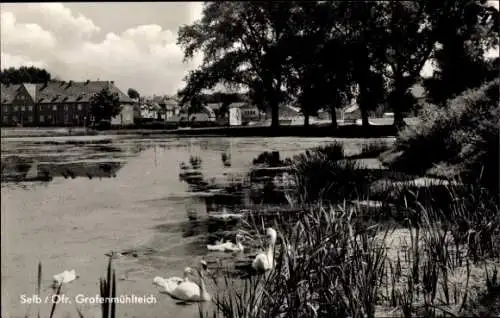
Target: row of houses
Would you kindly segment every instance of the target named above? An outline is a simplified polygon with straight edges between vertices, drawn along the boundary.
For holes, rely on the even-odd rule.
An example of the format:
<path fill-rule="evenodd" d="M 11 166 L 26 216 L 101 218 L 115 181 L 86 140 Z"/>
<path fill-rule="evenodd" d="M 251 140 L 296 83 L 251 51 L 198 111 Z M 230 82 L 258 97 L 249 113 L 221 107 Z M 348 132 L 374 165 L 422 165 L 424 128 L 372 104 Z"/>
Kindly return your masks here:
<path fill-rule="evenodd" d="M 201 110 L 195 113 L 188 113 L 180 107 L 178 102 L 175 98 L 166 96 L 155 96 L 151 98 L 133 100 L 116 87 L 112 81 L 94 81 L 76 82 L 52 81 L 47 83 L 35 84 L 1 85 L 0 105 L 1 113 L 1 125 L 6 126 L 20 125 L 25 126 L 84 126 L 89 124 L 91 120 L 90 103 L 91 97 L 106 87 L 112 92 L 118 94 L 122 110 L 120 114 L 111 120 L 111 124 L 120 125 L 129 125 L 134 123 L 137 118 L 174 122 L 213 121 L 222 120 L 231 125 L 266 124 L 270 119 L 270 114 L 262 111 L 255 105 L 245 102 L 231 103 L 227 114 L 220 114 L 221 103 L 210 103 L 203 106 Z M 281 105 L 279 113 L 282 124 L 302 124 L 304 119 L 299 109 L 289 105 Z M 337 111 L 337 119 L 341 121 L 353 120 L 360 118 L 359 109 L 354 103 L 347 107 Z M 328 112 L 320 112 L 318 118 L 312 120 L 326 120 L 330 117 Z"/>
<path fill-rule="evenodd" d="M 91 81 L 77 82 L 51 81 L 46 83 L 34 84 L 1 84 L 0 106 L 1 114 L 1 125 L 6 126 L 13 126 L 17 125 L 28 126 L 83 126 L 89 124 L 91 120 L 90 101 L 91 97 L 105 88 L 109 89 L 112 93 L 118 94 L 122 110 L 120 114 L 112 119 L 112 124 L 134 124 L 134 101 L 117 88 L 112 81 Z"/>

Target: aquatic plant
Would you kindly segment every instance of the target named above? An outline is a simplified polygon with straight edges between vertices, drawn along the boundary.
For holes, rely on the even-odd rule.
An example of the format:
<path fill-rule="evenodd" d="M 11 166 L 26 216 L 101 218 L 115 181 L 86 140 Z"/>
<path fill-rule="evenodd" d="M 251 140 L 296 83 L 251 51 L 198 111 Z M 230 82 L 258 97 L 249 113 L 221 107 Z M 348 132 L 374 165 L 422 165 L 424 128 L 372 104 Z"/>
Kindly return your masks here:
<path fill-rule="evenodd" d="M 433 206 L 431 201 L 419 202 L 414 206 L 397 206 L 408 212 L 407 220 L 396 226 L 369 225 L 359 220 L 361 213 L 358 207 L 342 204 L 326 207 L 322 204 L 303 205 L 297 222 L 287 222 L 285 215 L 271 224 L 262 224 L 263 219 L 248 223 L 248 232 L 257 232 L 265 226 L 275 226 L 280 234 L 275 270 L 266 275 L 245 280 L 234 279 L 233 274 L 225 274 L 215 282 L 219 290 L 214 300 L 216 307 L 211 314 L 200 312 L 200 317 L 327 317 L 335 316 L 374 317 L 398 311 L 401 316 L 410 317 L 423 315 L 427 317 L 463 315 L 480 300 L 480 290 L 495 292 L 499 285 L 495 269 L 500 263 L 496 249 L 491 242 L 498 242 L 500 235 L 498 228 L 498 206 L 479 203 L 481 192 L 469 190 L 469 196 L 463 196 L 463 192 L 453 192 L 453 187 L 448 187 L 454 203 L 446 214 Z"/>
<path fill-rule="evenodd" d="M 99 281 L 100 291 L 100 295 L 105 301 L 101 304 L 102 314 L 102 318 L 114 318 L 116 315 L 116 302 L 114 301 L 109 302 L 109 300 L 114 300 L 116 297 L 116 275 L 114 269 L 112 269 L 112 256 L 109 256 L 108 264 L 107 269 L 107 274 L 106 278 L 100 278 Z"/>

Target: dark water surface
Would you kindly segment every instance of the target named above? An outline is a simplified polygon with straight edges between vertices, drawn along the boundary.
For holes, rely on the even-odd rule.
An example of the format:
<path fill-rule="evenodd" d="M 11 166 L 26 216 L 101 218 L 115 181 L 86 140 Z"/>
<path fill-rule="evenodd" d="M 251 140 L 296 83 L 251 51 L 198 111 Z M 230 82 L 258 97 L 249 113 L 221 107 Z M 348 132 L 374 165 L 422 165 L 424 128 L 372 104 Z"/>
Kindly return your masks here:
<path fill-rule="evenodd" d="M 158 302 L 154 304 L 118 305 L 118 317 L 197 317 L 198 306 L 180 306 L 163 294 L 151 283 L 154 276 L 181 276 L 184 266 L 196 266 L 202 257 L 207 257 L 206 245 L 209 240 L 209 232 L 217 231 L 206 222 L 207 210 L 204 200 L 190 193 L 187 184 L 179 180 L 180 163 L 189 161 L 190 156 L 198 156 L 202 159 L 201 170 L 206 178 L 223 182 L 227 171 L 242 174 L 248 172 L 253 158 L 263 151 L 278 150 L 283 158 L 311 147 L 330 142 L 331 138 L 160 138 L 148 139 L 130 136 L 87 136 L 83 137 L 39 137 L 2 138 L 1 149 L 2 160 L 13 155 L 29 160 L 38 159 L 41 169 L 54 171 L 54 180 L 46 183 L 6 183 L 1 186 L 2 262 L 2 317 L 23 317 L 30 307 L 20 302 L 20 295 L 31 295 L 35 292 L 37 263 L 43 261 L 43 287 L 48 287 L 54 274 L 74 268 L 80 278 L 63 287 L 63 293 L 73 300 L 76 295 L 94 296 L 99 293 L 99 277 L 104 276 L 107 263 L 106 253 L 110 251 L 134 250 L 135 251 L 114 261 L 118 282 L 118 294 L 140 296 L 153 294 Z M 55 317 L 77 317 L 74 300 L 72 304 L 59 305 Z M 99 305 L 86 303 L 78 305 L 86 317 L 100 316 Z M 362 140 L 345 140 L 347 152 L 359 150 Z M 221 158 L 223 152 L 231 155 L 232 168 L 223 167 Z M 42 316 L 48 316 L 50 309 L 48 304 L 42 304 Z M 98 178 L 95 171 L 102 171 L 112 177 Z M 90 179 L 81 167 L 94 169 Z M 68 176 L 64 171 L 74 169 L 77 175 Z M 189 220 L 188 215 L 197 216 L 197 220 Z M 42 295 L 50 295 L 47 289 Z"/>

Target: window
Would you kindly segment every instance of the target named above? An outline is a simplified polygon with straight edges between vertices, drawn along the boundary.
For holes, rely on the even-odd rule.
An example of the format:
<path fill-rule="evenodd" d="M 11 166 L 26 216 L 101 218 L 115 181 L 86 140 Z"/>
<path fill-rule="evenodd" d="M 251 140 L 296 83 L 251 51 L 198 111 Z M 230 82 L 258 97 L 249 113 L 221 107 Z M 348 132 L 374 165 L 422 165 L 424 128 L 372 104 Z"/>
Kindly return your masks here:
<path fill-rule="evenodd" d="M 12 121 L 17 122 L 17 116 L 13 116 L 12 119 Z"/>
<path fill-rule="evenodd" d="M 67 111 L 68 111 L 68 105 L 66 105 L 68 104 L 64 105 L 64 110 Z"/>
<path fill-rule="evenodd" d="M 6 105 L 7 106 L 3 107 L 3 111 L 4 113 L 8 113 L 9 111 L 9 109 L 10 107 Z"/>
<path fill-rule="evenodd" d="M 8 116 L 5 116 L 4 114 L 3 118 L 3 122 L 6 123 L 8 122 Z"/>
<path fill-rule="evenodd" d="M 64 115 L 64 121 L 66 124 L 69 120 L 68 115 L 66 112 Z"/>
<path fill-rule="evenodd" d="M 18 106 L 16 106 L 18 105 L 14 106 L 14 111 L 17 112 L 18 110 Z"/>
<path fill-rule="evenodd" d="M 33 116 L 28 116 L 28 122 L 33 122 Z"/>
<path fill-rule="evenodd" d="M 53 111 L 57 111 L 57 105 L 53 105 L 52 108 Z"/>
<path fill-rule="evenodd" d="M 43 115 L 40 115 L 39 120 L 40 122 L 44 122 L 45 119 Z"/>
<path fill-rule="evenodd" d="M 33 111 L 33 106 L 29 105 L 31 106 L 28 106 L 28 111 Z"/>
<path fill-rule="evenodd" d="M 52 118 L 51 114 L 50 116 L 49 114 L 47 117 L 47 120 L 51 120 Z"/>
<path fill-rule="evenodd" d="M 77 108 L 80 112 L 82 109 L 82 104 L 78 104 L 77 107 Z"/>
<path fill-rule="evenodd" d="M 21 111 L 24 112 L 25 110 L 25 106 L 21 106 Z"/>

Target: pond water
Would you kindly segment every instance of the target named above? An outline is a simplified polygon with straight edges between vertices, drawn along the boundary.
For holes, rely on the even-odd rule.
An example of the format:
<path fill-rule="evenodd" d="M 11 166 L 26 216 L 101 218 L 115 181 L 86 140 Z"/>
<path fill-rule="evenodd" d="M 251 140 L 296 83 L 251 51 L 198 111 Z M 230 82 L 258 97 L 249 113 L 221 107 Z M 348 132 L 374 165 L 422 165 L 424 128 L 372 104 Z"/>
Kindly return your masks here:
<path fill-rule="evenodd" d="M 22 317 L 31 309 L 31 316 L 35 315 L 34 308 L 21 303 L 20 295 L 31 295 L 35 292 L 37 265 L 40 260 L 43 266 L 42 295 L 49 295 L 49 286 L 54 274 L 74 268 L 80 278 L 64 286 L 62 291 L 74 303 L 58 305 L 55 317 L 77 317 L 76 305 L 86 317 L 100 316 L 99 305 L 87 303 L 75 305 L 75 295 L 94 296 L 99 293 L 99 278 L 104 276 L 107 263 L 106 252 L 131 249 L 139 251 L 135 256 L 128 255 L 114 261 L 114 267 L 119 278 L 117 290 L 119 295 L 152 295 L 157 299 L 155 304 L 130 304 L 118 306 L 118 317 L 198 317 L 198 306 L 180 306 L 167 296 L 159 293 L 158 288 L 151 283 L 154 276 L 181 276 L 184 266 L 197 266 L 199 260 L 208 254 L 206 247 L 209 232 L 216 230 L 208 226 L 205 202 L 191 193 L 187 184 L 179 180 L 180 163 L 189 161 L 190 156 L 199 156 L 202 160 L 201 169 L 206 178 L 224 179 L 226 170 L 221 159 L 222 152 L 230 154 L 232 163 L 231 171 L 244 173 L 249 170 L 253 158 L 264 151 L 277 150 L 283 158 L 298 153 L 308 148 L 331 142 L 331 138 L 158 138 L 148 139 L 137 136 L 101 136 L 97 137 L 42 137 L 2 138 L 1 149 L 2 160 L 12 155 L 31 160 L 36 159 L 42 167 L 79 166 L 112 165 L 111 177 L 88 177 L 83 174 L 70 177 L 56 174 L 52 181 L 44 183 L 1 183 L 2 292 L 2 317 Z M 348 152 L 357 152 L 364 140 L 344 140 Z M 48 316 L 51 306 L 42 299 L 42 316 Z M 198 216 L 197 221 L 187 217 L 194 213 Z"/>

